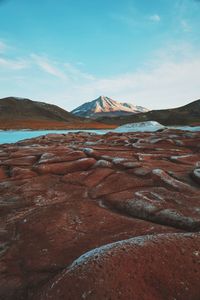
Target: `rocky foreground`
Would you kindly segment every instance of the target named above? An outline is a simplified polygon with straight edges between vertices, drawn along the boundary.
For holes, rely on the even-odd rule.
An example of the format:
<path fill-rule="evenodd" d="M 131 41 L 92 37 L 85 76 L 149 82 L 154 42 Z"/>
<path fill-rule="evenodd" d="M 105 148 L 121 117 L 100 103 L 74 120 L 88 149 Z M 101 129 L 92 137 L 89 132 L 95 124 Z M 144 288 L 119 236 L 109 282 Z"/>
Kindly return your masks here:
<path fill-rule="evenodd" d="M 80 299 L 105 300 L 153 300 L 200 300 L 200 294 L 200 155 L 200 133 L 166 130 L 154 133 L 109 133 L 103 136 L 86 133 L 55 135 L 49 135 L 24 141 L 14 144 L 5 144 L 0 146 L 0 207 L 1 211 L 0 230 L 0 299 L 26 299 L 37 300 L 58 299 L 76 300 Z"/>

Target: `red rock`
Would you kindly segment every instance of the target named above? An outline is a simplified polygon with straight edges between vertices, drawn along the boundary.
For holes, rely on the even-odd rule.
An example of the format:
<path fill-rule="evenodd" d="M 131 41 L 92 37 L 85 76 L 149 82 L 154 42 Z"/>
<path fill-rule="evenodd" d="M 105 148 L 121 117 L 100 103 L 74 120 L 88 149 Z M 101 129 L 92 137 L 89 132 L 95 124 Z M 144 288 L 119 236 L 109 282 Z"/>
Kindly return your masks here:
<path fill-rule="evenodd" d="M 178 192 L 173 192 L 168 190 L 164 188 L 147 188 L 145 189 L 141 189 L 136 192 L 127 192 L 115 193 L 105 196 L 104 204 L 127 215 L 165 225 L 183 229 L 190 231 L 196 231 L 200 230 L 200 215 L 198 209 L 190 209 L 193 205 L 195 208 L 195 203 L 198 203 L 199 195 L 193 196 L 190 195 L 189 197 Z M 188 205 L 190 202 L 190 206 Z"/>
<path fill-rule="evenodd" d="M 144 186 L 149 186 L 152 184 L 151 180 L 145 180 L 145 181 L 122 172 L 119 172 L 112 174 L 109 176 L 101 183 L 91 190 L 91 194 L 92 198 L 97 198 L 110 193 L 119 192 L 125 190 L 132 189 Z"/>
<path fill-rule="evenodd" d="M 71 151 L 67 153 L 62 153 L 56 152 L 58 153 L 44 153 L 41 157 L 38 163 L 38 164 L 53 163 L 62 162 L 73 161 L 79 159 L 84 158 L 87 156 L 81 151 Z"/>
<path fill-rule="evenodd" d="M 123 167 L 128 169 L 137 168 L 141 165 L 140 163 L 133 161 L 129 161 L 125 162 L 121 162 L 123 163 L 121 164 Z"/>
<path fill-rule="evenodd" d="M 101 182 L 107 177 L 113 173 L 113 170 L 109 168 L 98 168 L 100 169 L 96 169 L 85 178 L 83 180 L 84 184 L 90 188 L 95 186 Z"/>
<path fill-rule="evenodd" d="M 30 169 L 17 167 L 13 167 L 11 173 L 12 179 L 18 180 L 16 179 L 24 179 L 33 177 L 38 176 L 36 175 L 38 174 Z"/>
<path fill-rule="evenodd" d="M 171 155 L 170 160 L 177 163 L 181 163 L 186 164 L 193 165 L 198 162 L 200 163 L 200 155 L 186 154 L 188 155 L 172 156 Z"/>
<path fill-rule="evenodd" d="M 53 272 L 57 272 L 84 252 L 108 242 L 130 237 L 140 234 L 170 231 L 173 230 L 162 226 L 154 226 L 150 223 L 123 217 L 109 212 L 94 202 L 88 200 L 85 188 L 68 184 L 62 184 L 56 176 L 43 176 L 32 179 L 32 183 L 30 186 L 30 180 L 25 184 L 20 187 L 18 200 L 28 204 L 29 202 L 29 208 L 11 212 L 7 221 L 11 224 L 17 224 L 17 230 L 16 235 L 20 235 L 20 240 L 16 239 L 15 248 L 8 248 L 3 260 L 7 262 L 8 273 L 11 272 L 13 276 L 19 276 L 26 270 L 26 279 L 24 283 L 25 287 L 27 283 L 32 287 L 38 282 L 43 281 L 42 275 L 45 269 L 46 278 L 51 278 Z M 16 268 L 20 259 L 23 267 L 16 272 Z M 38 274 L 37 280 L 33 275 Z M 9 277 L 6 282 L 9 284 Z M 31 201 L 34 206 L 30 206 Z M 3 299 L 5 299 L 5 293 Z"/>
<path fill-rule="evenodd" d="M 197 168 L 193 170 L 192 175 L 192 176 L 197 183 L 200 184 L 200 168 Z"/>
<path fill-rule="evenodd" d="M 96 160 L 92 158 L 83 158 L 75 161 L 69 162 L 56 163 L 46 164 L 40 164 L 35 166 L 34 169 L 34 170 L 40 174 L 49 174 L 47 173 L 54 174 L 59 174 L 61 175 L 82 170 L 86 170 L 93 166 L 95 164 Z"/>
<path fill-rule="evenodd" d="M 190 133 L 174 130 L 167 130 L 162 132 L 150 133 L 135 133 L 98 135 L 85 133 L 73 133 L 65 135 L 50 135 L 22 141 L 15 144 L 0 145 L 1 167 L 8 177 L 0 181 L 0 299 L 8 300 L 43 299 L 80 299 L 85 298 L 98 300 L 103 299 L 149 299 L 198 299 L 199 293 L 198 275 L 199 270 L 196 260 L 191 260 L 192 253 L 198 257 L 198 250 L 194 249 L 193 240 L 200 247 L 195 234 L 188 234 L 188 238 L 181 234 L 177 239 L 167 233 L 200 231 L 200 191 L 195 171 L 199 168 L 199 154 L 200 133 Z M 94 248 L 144 235 L 139 246 L 125 242 L 119 253 L 114 251 L 110 256 L 106 251 L 105 264 L 87 264 L 74 272 L 70 266 L 79 256 Z M 176 160 L 170 161 L 173 155 L 182 160 L 187 155 L 192 155 L 192 164 Z M 161 237 L 148 237 L 162 233 Z M 62 270 L 67 267 L 67 271 L 62 274 Z M 50 295 L 48 286 L 52 286 Z M 91 149 L 84 149 L 87 144 Z"/>
<path fill-rule="evenodd" d="M 37 157 L 33 156 L 24 156 L 26 157 L 15 158 L 3 161 L 2 164 L 2 165 L 15 166 L 29 166 L 33 164 L 37 161 Z"/>
<path fill-rule="evenodd" d="M 112 163 L 117 166 L 129 169 L 129 168 L 133 168 L 137 167 L 141 165 L 137 160 L 130 160 L 126 158 L 114 158 L 113 160 L 112 158 Z"/>
<path fill-rule="evenodd" d="M 195 189 L 187 184 L 175 179 L 169 175 L 164 171 L 160 169 L 154 169 L 152 172 L 154 176 L 157 180 L 158 183 L 159 181 L 165 185 L 173 189 L 181 191 L 186 191 L 191 193 L 195 193 L 196 192 Z"/>
<path fill-rule="evenodd" d="M 199 252 L 200 238 L 200 234 L 166 234 L 164 235 L 157 235 L 134 238 L 106 245 L 84 254 L 75 261 L 59 275 L 48 284 L 32 299 L 36 300 L 63 299 L 73 300 L 84 299 L 93 299 L 97 300 L 108 299 L 121 299 L 148 300 L 175 299 L 179 300 L 198 299 L 200 294 L 199 278 L 200 274 L 199 262 L 200 250 Z"/>
<path fill-rule="evenodd" d="M 2 150 L 0 150 L 0 159 L 4 159 L 8 157 L 8 153 Z"/>
<path fill-rule="evenodd" d="M 15 150 L 17 151 L 12 151 L 10 154 L 10 158 L 14 159 L 15 158 L 22 158 L 28 156 L 38 156 L 38 157 L 43 154 L 44 148 L 38 147 L 34 147 L 36 148 L 29 146 L 31 147 L 19 147 Z"/>
<path fill-rule="evenodd" d="M 147 161 L 151 160 L 151 161 L 155 159 L 156 160 L 158 160 L 166 157 L 166 154 L 165 153 L 151 154 L 137 153 L 138 157 L 138 160 L 141 161 Z"/>
<path fill-rule="evenodd" d="M 6 173 L 6 170 L 2 167 L 0 167 L 0 180 L 6 179 L 8 177 Z"/>
<path fill-rule="evenodd" d="M 151 169 L 143 167 L 139 167 L 141 168 L 137 168 L 133 170 L 133 173 L 138 176 L 142 176 L 141 177 L 148 175 L 149 173 L 150 175 Z"/>
<path fill-rule="evenodd" d="M 95 163 L 94 168 L 100 167 L 101 169 L 101 167 L 104 168 L 111 168 L 112 167 L 112 163 L 106 160 L 101 159 L 99 160 Z"/>
<path fill-rule="evenodd" d="M 63 182 L 71 183 L 77 185 L 77 184 L 80 185 L 84 185 L 84 180 L 88 175 L 92 173 L 92 170 L 87 170 L 89 171 L 80 171 L 71 173 L 67 173 L 69 174 L 63 176 L 62 179 Z"/>

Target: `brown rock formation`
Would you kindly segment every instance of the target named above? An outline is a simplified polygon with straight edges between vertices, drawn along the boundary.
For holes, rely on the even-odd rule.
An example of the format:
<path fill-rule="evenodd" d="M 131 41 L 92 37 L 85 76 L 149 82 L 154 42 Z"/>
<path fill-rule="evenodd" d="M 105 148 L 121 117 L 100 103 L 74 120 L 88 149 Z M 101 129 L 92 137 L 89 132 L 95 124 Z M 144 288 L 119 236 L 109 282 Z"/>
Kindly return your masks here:
<path fill-rule="evenodd" d="M 88 133 L 49 135 L 19 142 L 15 144 L 0 145 L 0 299 L 11 300 L 61 299 L 72 300 L 85 299 L 100 300 L 104 299 L 157 300 L 166 299 L 189 300 L 199 300 L 200 296 L 199 282 L 200 270 L 200 187 L 199 182 L 200 150 L 200 133 L 166 130 L 162 132 L 148 133 L 134 133 L 97 135 Z"/>

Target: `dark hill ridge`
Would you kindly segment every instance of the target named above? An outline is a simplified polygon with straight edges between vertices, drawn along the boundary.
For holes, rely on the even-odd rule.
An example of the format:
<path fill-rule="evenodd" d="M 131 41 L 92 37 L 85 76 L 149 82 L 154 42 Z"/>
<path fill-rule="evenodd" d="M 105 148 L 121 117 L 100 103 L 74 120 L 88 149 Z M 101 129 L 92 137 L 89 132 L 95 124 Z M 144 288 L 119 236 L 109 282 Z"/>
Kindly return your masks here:
<path fill-rule="evenodd" d="M 55 105 L 49 104 L 43 102 L 33 101 L 29 99 L 18 98 L 14 97 L 9 97 L 1 99 L 0 100 L 0 120 L 5 119 L 31 119 L 29 120 L 38 119 L 54 121 L 63 121 L 68 122 L 74 120 L 79 120 L 81 119 L 73 115 L 61 108 Z"/>
<path fill-rule="evenodd" d="M 186 125 L 199 124 L 200 122 L 200 100 L 197 100 L 181 107 L 171 109 L 155 110 L 149 111 L 144 113 L 134 114 L 133 114 L 126 116 L 107 118 L 106 117 L 98 118 L 98 122 L 99 121 L 111 124 L 115 124 L 120 125 L 128 123 L 132 123 L 148 121 L 156 121 L 164 125 Z"/>
<path fill-rule="evenodd" d="M 9 129 L 67 129 L 98 129 L 113 128 L 113 125 L 107 125 L 88 119 L 77 116 L 74 115 L 55 105 L 49 104 L 43 102 L 33 101 L 29 99 L 11 97 L 0 99 L 0 129 L 6 130 Z"/>

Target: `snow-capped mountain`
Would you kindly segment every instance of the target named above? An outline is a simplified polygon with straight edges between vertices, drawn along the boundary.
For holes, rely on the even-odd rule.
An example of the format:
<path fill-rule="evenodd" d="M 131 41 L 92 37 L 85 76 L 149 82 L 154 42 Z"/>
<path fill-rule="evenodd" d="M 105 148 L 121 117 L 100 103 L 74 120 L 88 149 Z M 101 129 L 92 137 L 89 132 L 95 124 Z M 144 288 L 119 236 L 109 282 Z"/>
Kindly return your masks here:
<path fill-rule="evenodd" d="M 123 103 L 116 101 L 104 96 L 100 96 L 100 97 L 90 102 L 87 102 L 73 110 L 70 112 L 75 115 L 83 117 L 93 117 L 95 118 L 101 116 L 112 116 L 117 115 L 117 116 L 130 114 L 137 113 L 146 112 L 149 110 L 145 108 L 140 106 L 136 106 L 128 103 Z"/>

